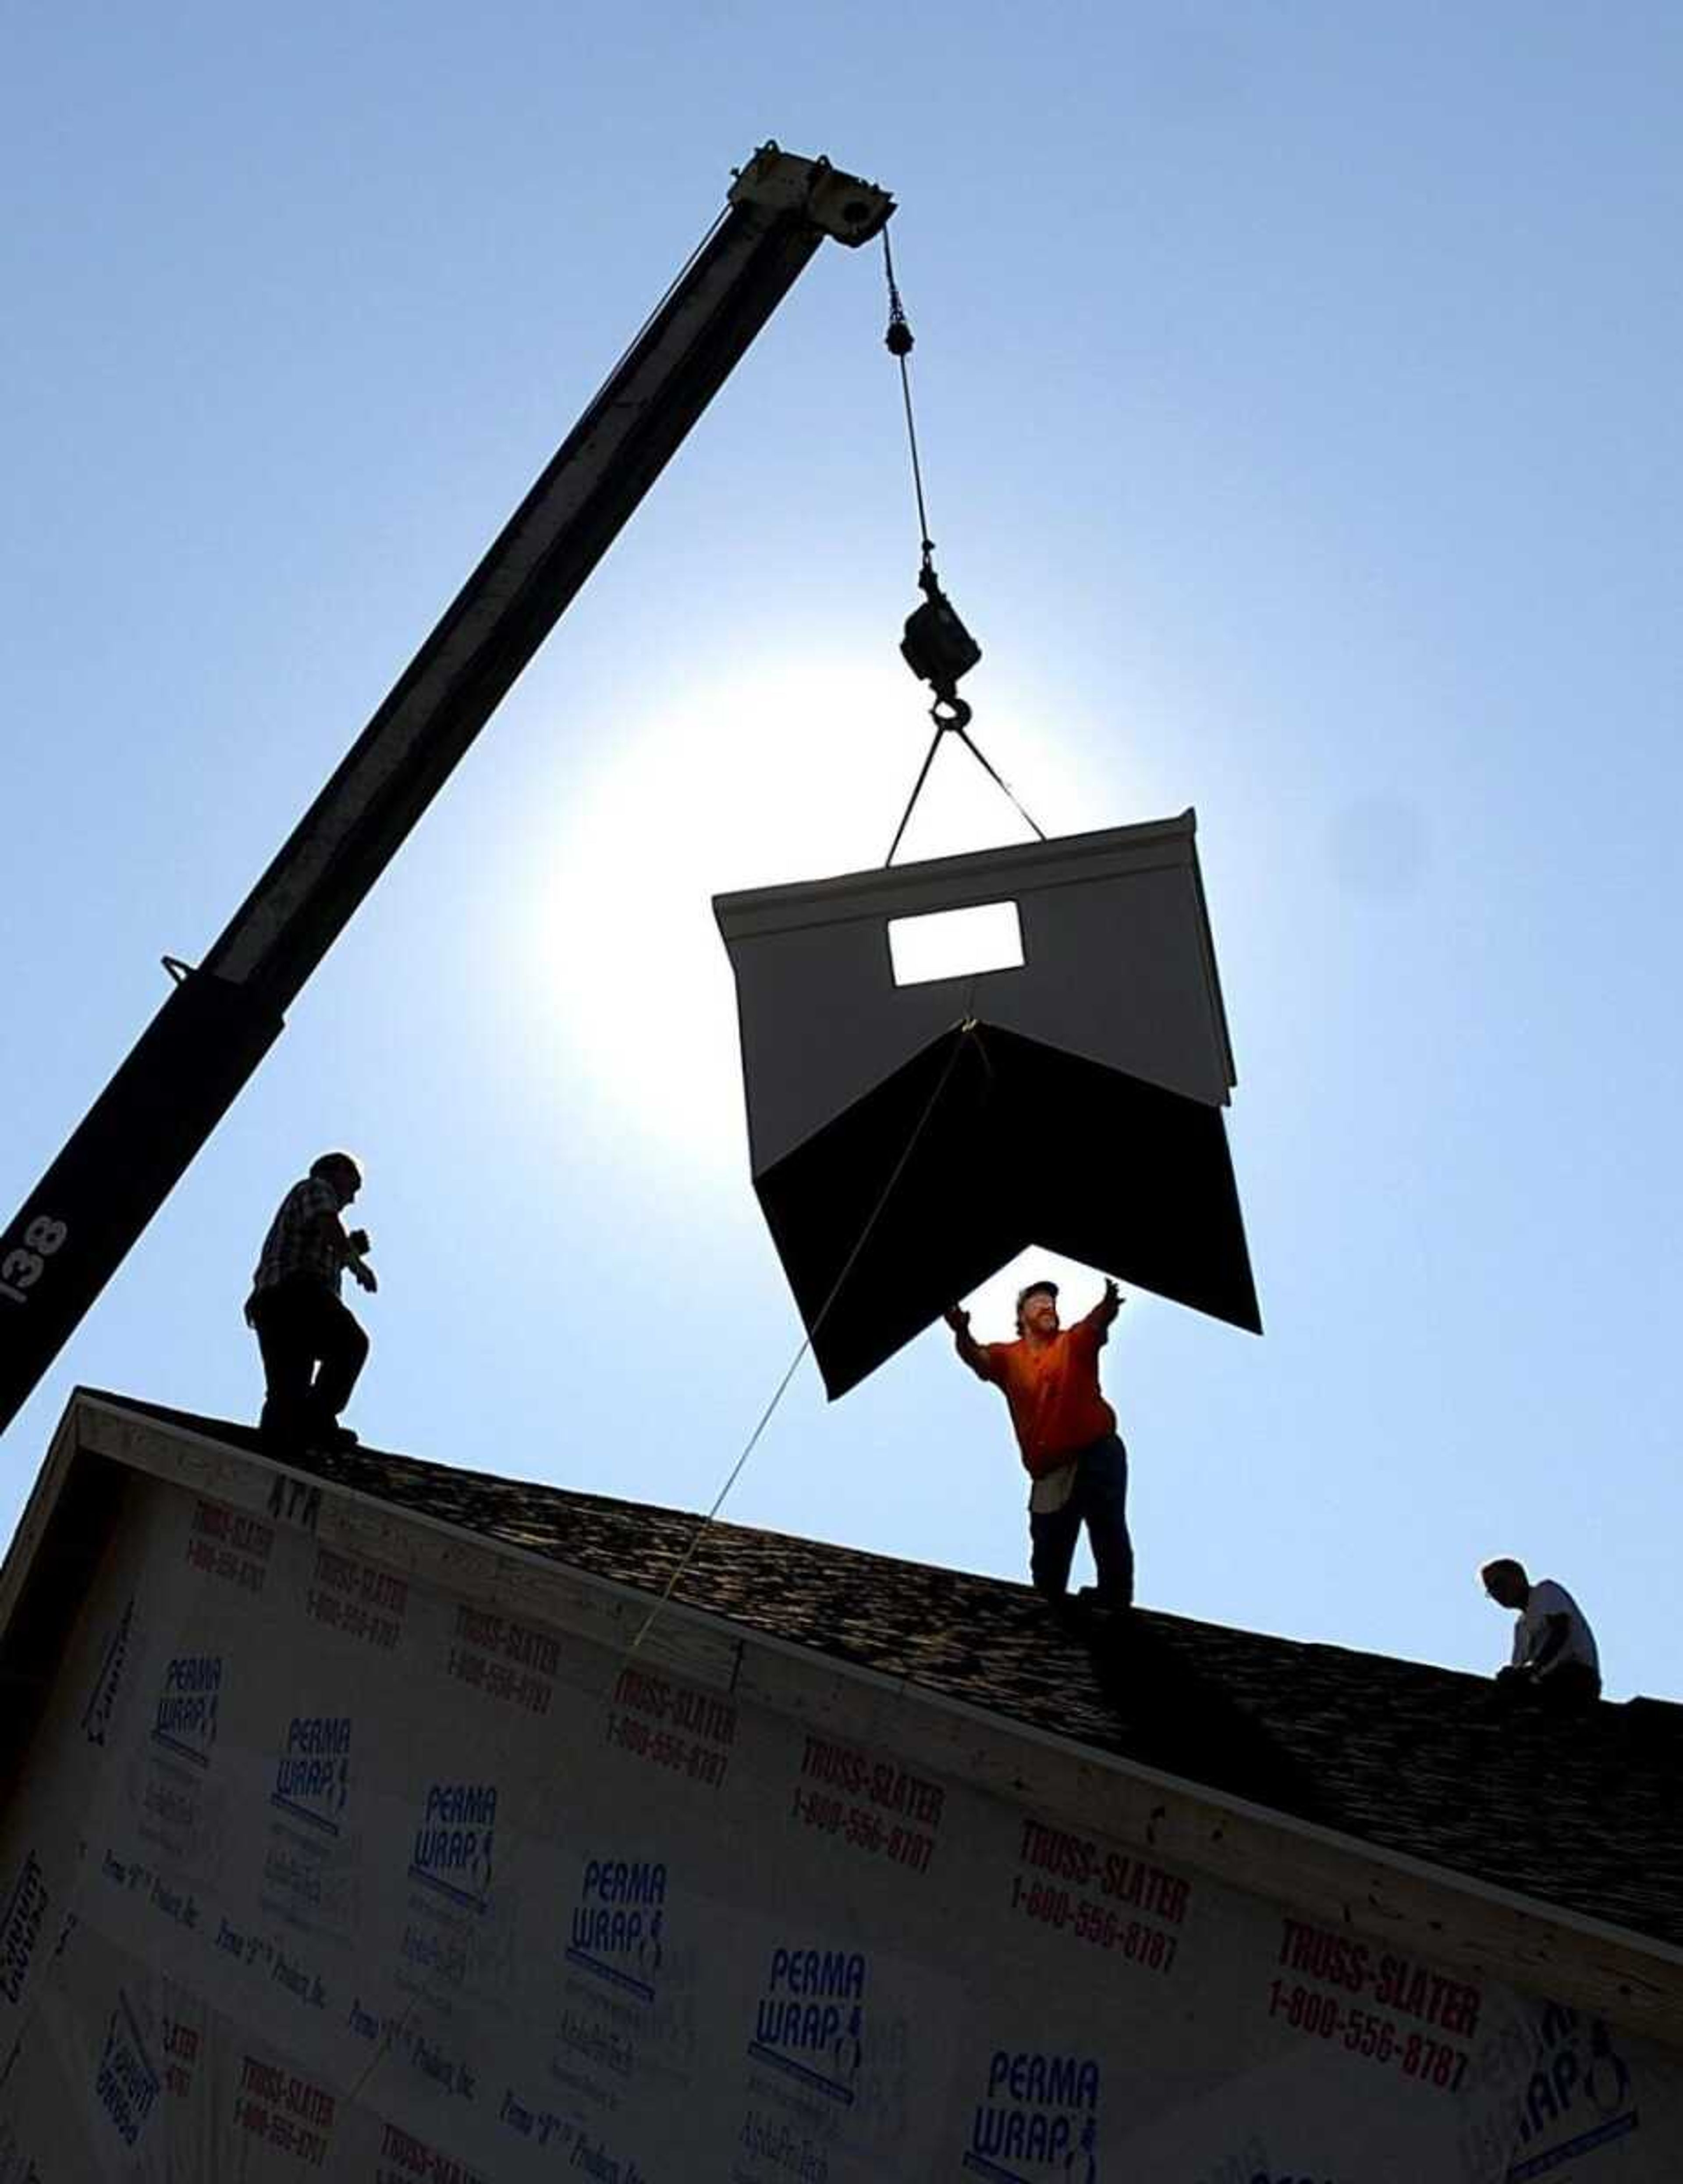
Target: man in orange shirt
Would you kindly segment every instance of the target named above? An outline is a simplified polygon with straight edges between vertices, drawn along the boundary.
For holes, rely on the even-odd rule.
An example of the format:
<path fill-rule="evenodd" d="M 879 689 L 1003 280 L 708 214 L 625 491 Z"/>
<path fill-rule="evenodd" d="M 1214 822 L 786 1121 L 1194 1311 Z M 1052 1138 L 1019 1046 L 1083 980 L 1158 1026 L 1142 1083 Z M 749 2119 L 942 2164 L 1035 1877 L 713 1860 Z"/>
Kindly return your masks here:
<path fill-rule="evenodd" d="M 1018 1340 L 979 1346 L 970 1335 L 969 1313 L 954 1306 L 946 1315 L 959 1357 L 980 1378 L 1000 1386 L 1006 1397 L 1025 1468 L 1030 1474 L 1031 1580 L 1037 1591 L 1052 1601 L 1064 1597 L 1080 1528 L 1085 1521 L 1097 1576 L 1094 1605 L 1107 1608 L 1129 1608 L 1133 1595 L 1133 1555 L 1125 1518 L 1126 1457 L 1114 1412 L 1099 1390 L 1097 1359 L 1121 1303 L 1115 1283 L 1107 1281 L 1100 1303 L 1067 1330 L 1059 1328 L 1056 1284 L 1041 1279 L 1025 1286 L 1017 1299 Z"/>

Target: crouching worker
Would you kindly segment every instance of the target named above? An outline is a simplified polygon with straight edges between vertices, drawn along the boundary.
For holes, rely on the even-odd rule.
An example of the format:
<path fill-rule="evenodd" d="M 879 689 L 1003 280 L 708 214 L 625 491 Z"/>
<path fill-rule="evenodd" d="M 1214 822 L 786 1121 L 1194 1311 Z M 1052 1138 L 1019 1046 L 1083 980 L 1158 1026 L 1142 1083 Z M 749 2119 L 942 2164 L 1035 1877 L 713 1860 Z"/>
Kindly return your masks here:
<path fill-rule="evenodd" d="M 364 1258 L 371 1245 L 365 1230 L 345 1231 L 340 1215 L 358 1196 L 363 1178 L 357 1161 L 342 1151 L 323 1155 L 283 1199 L 264 1241 L 244 1318 L 257 1336 L 265 1376 L 265 1396 L 259 1428 L 264 1440 L 280 1451 L 327 1451 L 354 1445 L 357 1435 L 337 1424 L 369 1352 L 369 1337 L 341 1299 L 342 1276 L 347 1268 L 360 1287 L 372 1293 L 378 1284 Z"/>
<path fill-rule="evenodd" d="M 1511 1663 L 1498 1672 L 1497 1680 L 1500 1694 L 1507 1699 L 1534 1699 L 1555 1707 L 1593 1702 L 1601 1694 L 1597 1646 L 1589 1624 L 1568 1590 L 1552 1580 L 1531 1582 L 1522 1563 L 1504 1557 L 1486 1563 L 1480 1573 L 1486 1594 L 1499 1605 L 1517 1613 Z"/>
<path fill-rule="evenodd" d="M 1018 1340 L 980 1346 L 971 1338 L 968 1312 L 954 1306 L 946 1315 L 959 1357 L 980 1378 L 1000 1387 L 1006 1398 L 1025 1467 L 1033 1481 L 1029 1501 L 1032 1584 L 1045 1598 L 1056 1601 L 1065 1596 L 1077 1536 L 1085 1522 L 1097 1576 L 1093 1605 L 1110 1610 L 1131 1607 L 1135 1564 L 1125 1517 L 1126 1452 L 1116 1430 L 1115 1414 L 1099 1390 L 1097 1360 L 1121 1302 L 1115 1284 L 1108 1281 L 1098 1306 L 1066 1330 L 1059 1327 L 1056 1284 L 1039 1280 L 1022 1289 L 1017 1301 Z"/>

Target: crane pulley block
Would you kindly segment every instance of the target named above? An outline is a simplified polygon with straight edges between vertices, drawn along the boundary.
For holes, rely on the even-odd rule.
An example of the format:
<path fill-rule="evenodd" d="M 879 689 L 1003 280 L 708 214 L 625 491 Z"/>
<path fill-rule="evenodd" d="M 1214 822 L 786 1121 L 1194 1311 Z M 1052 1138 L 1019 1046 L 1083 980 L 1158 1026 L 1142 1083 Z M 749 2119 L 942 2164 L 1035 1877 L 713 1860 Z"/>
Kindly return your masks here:
<path fill-rule="evenodd" d="M 1222 1112 L 1236 1079 L 1196 851 L 1194 814 L 1168 820 L 830 879 L 715 897 L 714 908 L 736 975 L 754 1184 L 832 1399 L 855 1385 L 949 1306 L 1031 1245 L 1063 1254 L 1257 1333 L 1261 1324 Z M 937 951 L 986 930 L 988 953 L 958 967 Z"/>
<path fill-rule="evenodd" d="M 900 649 L 912 672 L 931 687 L 938 699 L 949 706 L 957 706 L 956 682 L 980 662 L 982 654 L 927 565 L 920 580 L 926 598 L 907 619 Z"/>

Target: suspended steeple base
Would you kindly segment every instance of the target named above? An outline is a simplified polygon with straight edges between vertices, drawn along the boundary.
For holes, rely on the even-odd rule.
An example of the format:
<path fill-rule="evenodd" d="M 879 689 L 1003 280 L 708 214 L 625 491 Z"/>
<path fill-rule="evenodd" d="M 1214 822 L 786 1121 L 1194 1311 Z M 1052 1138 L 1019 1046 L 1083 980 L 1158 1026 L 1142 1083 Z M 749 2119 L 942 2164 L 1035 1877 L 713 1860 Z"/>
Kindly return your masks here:
<path fill-rule="evenodd" d="M 1038 1245 L 1253 1332 L 1261 1325 L 1222 1113 L 1234 1078 L 1189 814 L 1176 820 L 715 900 L 737 982 L 755 1187 L 831 1397 L 850 1390 L 944 1311 L 1028 1246 Z M 985 910 L 996 936 L 1003 920 L 1018 943 L 993 968 L 921 978 L 903 967 L 914 943 L 947 912 Z"/>

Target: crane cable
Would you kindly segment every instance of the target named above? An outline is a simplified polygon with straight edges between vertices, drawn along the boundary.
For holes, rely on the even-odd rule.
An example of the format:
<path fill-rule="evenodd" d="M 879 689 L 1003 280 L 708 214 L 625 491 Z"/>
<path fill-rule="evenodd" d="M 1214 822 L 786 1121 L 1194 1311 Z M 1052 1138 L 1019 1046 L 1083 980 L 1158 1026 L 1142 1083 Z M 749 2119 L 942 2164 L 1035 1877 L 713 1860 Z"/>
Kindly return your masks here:
<path fill-rule="evenodd" d="M 885 344 L 898 365 L 920 538 L 921 566 L 931 572 L 934 543 L 930 535 L 911 390 L 908 359 L 915 338 L 906 315 L 895 276 L 889 231 L 885 225 L 882 234 L 890 320 L 884 337 Z"/>
<path fill-rule="evenodd" d="M 956 695 L 956 681 L 980 655 L 947 603 L 936 575 L 911 387 L 908 359 L 915 338 L 905 312 L 894 270 L 890 236 L 886 226 L 882 236 L 889 315 L 883 342 L 898 365 L 919 536 L 919 584 L 930 604 L 919 614 L 945 611 L 969 655 L 947 679 L 938 681 L 907 654 L 914 671 L 933 682 L 937 694 L 930 711 L 936 727 L 884 862 L 891 866 L 945 733 L 956 733 L 1031 830 L 1042 841 L 1047 835 L 969 733 L 972 712 L 968 703 Z"/>
<path fill-rule="evenodd" d="M 960 1060 L 969 1051 L 975 1051 L 991 1083 L 994 1072 L 980 1039 L 980 1027 L 970 1013 L 976 983 L 973 977 L 963 1015 L 953 1028 L 958 1034 L 935 1086 L 875 1203 L 808 1329 L 805 1335 L 706 1514 L 698 1519 L 691 1539 L 659 1597 L 650 1608 L 626 1651 L 625 1659 L 636 1653 L 669 1602 L 765 1430 L 799 1368 L 853 1271 L 910 1162 Z"/>
<path fill-rule="evenodd" d="M 948 733 L 956 733 L 1039 839 L 1044 842 L 1049 838 L 1021 804 L 1013 790 L 975 743 L 964 722 L 937 718 L 937 726 L 884 862 L 885 869 L 891 865 L 927 777 L 942 737 Z"/>

